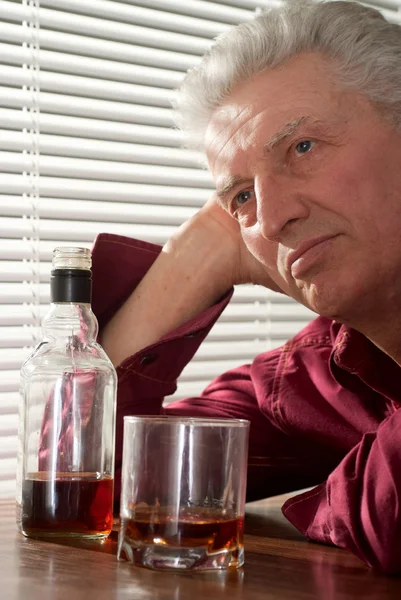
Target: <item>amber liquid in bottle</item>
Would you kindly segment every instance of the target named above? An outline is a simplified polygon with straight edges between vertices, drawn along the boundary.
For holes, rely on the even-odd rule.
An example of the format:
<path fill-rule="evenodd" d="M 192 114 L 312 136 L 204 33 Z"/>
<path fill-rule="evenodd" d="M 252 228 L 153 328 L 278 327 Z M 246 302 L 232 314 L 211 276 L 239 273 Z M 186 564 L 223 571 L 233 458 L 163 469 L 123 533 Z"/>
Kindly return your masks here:
<path fill-rule="evenodd" d="M 50 478 L 46 472 L 28 474 L 22 485 L 23 511 L 21 515 L 21 529 L 24 534 L 31 537 L 85 537 L 102 538 L 108 536 L 112 528 L 113 518 L 112 512 L 113 484 L 113 478 L 97 478 L 96 474 L 80 473 L 78 477 L 71 473 L 59 473 L 56 478 Z"/>

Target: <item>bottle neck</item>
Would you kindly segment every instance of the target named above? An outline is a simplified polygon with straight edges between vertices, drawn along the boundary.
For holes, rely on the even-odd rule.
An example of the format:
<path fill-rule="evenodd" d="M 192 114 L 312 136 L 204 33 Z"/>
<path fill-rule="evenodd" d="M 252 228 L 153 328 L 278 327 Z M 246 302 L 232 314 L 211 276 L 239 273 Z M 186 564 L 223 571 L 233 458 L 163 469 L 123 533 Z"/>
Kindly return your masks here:
<path fill-rule="evenodd" d="M 56 269 L 51 272 L 51 303 L 58 303 L 91 304 L 92 280 L 91 271 L 86 269 Z"/>
<path fill-rule="evenodd" d="M 41 324 L 46 337 L 58 340 L 57 344 L 77 349 L 88 345 L 96 340 L 98 329 L 97 320 L 90 307 L 92 283 L 91 271 L 87 269 L 79 269 L 63 268 L 52 270 L 51 275 L 51 305 Z"/>
<path fill-rule="evenodd" d="M 46 338 L 52 338 L 59 341 L 60 343 L 70 345 L 77 348 L 80 346 L 90 344 L 96 341 L 98 330 L 98 323 L 89 303 L 57 302 L 52 302 L 42 322 L 42 326 L 43 332 Z"/>

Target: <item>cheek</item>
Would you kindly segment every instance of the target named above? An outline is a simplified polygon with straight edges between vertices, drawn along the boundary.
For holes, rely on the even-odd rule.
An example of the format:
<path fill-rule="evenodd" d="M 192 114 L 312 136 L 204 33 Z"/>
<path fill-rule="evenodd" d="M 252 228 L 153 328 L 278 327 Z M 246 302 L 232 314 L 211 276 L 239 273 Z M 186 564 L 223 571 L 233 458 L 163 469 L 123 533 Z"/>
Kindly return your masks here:
<path fill-rule="evenodd" d="M 268 241 L 260 234 L 258 224 L 253 227 L 249 227 L 241 230 L 242 239 L 249 252 L 262 264 L 270 271 L 278 272 L 278 244 Z"/>
<path fill-rule="evenodd" d="M 328 197 L 333 204 L 345 208 L 347 207 L 352 208 L 349 204 L 351 199 L 356 200 L 360 194 L 360 190 L 362 181 L 361 174 L 364 172 L 356 162 L 353 157 L 345 156 L 334 161 L 320 174 L 315 178 L 315 184 L 318 189 L 322 189 L 324 196 Z"/>
<path fill-rule="evenodd" d="M 386 166 L 383 162 L 383 157 L 377 152 L 362 152 L 359 148 L 359 152 L 347 153 L 339 155 L 337 160 L 331 164 L 330 169 L 325 170 L 325 176 L 322 185 L 323 197 L 330 198 L 328 208 L 349 220 L 358 230 L 362 225 L 363 229 L 375 220 L 375 216 L 380 218 L 381 213 L 388 198 L 388 180 Z"/>
<path fill-rule="evenodd" d="M 369 170 L 365 170 L 365 177 L 356 176 L 354 171 L 344 170 L 343 177 L 333 181 L 333 187 L 336 191 L 335 201 L 330 209 L 338 215 L 348 223 L 349 231 L 362 242 L 367 243 L 369 239 L 378 243 L 380 236 L 391 236 L 395 223 L 399 223 L 399 218 L 395 218 L 396 214 L 394 203 L 394 196 L 380 173 L 375 172 L 375 166 Z M 401 217 L 400 210 L 398 210 L 398 217 Z M 400 205 L 398 198 L 396 204 Z"/>

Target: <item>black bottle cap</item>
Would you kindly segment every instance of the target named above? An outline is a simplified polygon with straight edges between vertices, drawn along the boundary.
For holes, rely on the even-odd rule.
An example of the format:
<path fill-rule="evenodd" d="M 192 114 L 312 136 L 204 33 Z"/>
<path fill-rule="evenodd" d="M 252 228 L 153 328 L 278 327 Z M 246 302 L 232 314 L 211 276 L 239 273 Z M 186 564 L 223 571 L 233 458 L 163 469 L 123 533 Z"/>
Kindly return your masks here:
<path fill-rule="evenodd" d="M 92 281 L 92 276 L 91 271 L 84 269 L 56 269 L 51 272 L 51 303 L 67 302 L 78 303 L 91 303 Z"/>

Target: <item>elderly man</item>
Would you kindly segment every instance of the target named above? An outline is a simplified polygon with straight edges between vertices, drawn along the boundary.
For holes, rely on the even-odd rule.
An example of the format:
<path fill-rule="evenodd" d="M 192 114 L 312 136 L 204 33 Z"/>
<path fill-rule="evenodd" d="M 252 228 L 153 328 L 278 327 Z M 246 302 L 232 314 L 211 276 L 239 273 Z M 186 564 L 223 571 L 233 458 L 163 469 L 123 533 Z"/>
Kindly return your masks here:
<path fill-rule="evenodd" d="M 251 422 L 248 494 L 249 500 L 307 486 L 318 486 L 286 502 L 282 512 L 308 538 L 350 549 L 368 564 L 389 572 L 401 572 L 401 366 L 401 130 L 401 29 L 386 22 L 377 12 L 350 1 L 320 4 L 298 0 L 262 14 L 221 37 L 199 67 L 187 74 L 177 103 L 182 126 L 188 130 L 194 147 L 203 148 L 216 186 L 216 193 L 195 217 L 183 225 L 163 249 L 150 244 L 107 234 L 100 235 L 94 249 L 94 308 L 101 325 L 102 343 L 119 372 L 117 471 L 121 464 L 122 417 L 127 414 L 166 414 L 248 418 Z M 233 283 L 255 282 L 289 295 L 321 315 L 283 347 L 260 355 L 250 364 L 224 374 L 211 383 L 201 396 L 162 407 L 163 397 L 174 392 L 177 378 L 230 299 Z"/>

